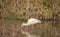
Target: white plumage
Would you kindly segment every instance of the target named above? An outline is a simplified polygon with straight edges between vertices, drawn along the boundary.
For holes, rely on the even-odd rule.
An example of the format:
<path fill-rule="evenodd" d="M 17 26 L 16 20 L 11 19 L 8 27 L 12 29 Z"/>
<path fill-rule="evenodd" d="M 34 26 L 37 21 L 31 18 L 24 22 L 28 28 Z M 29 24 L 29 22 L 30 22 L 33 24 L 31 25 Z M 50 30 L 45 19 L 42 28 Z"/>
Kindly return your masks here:
<path fill-rule="evenodd" d="M 31 18 L 29 19 L 28 19 L 27 23 L 23 23 L 22 26 L 31 25 L 39 23 L 41 23 L 41 20 L 35 19 L 36 18 Z"/>
<path fill-rule="evenodd" d="M 28 19 L 27 23 L 23 23 L 21 26 L 21 27 L 26 26 L 35 25 L 33 24 L 41 23 L 41 20 L 35 19 L 36 18 L 31 18 L 29 19 Z M 36 36 L 29 33 L 30 32 L 24 32 L 22 29 L 22 34 L 26 34 L 27 36 L 28 37 L 36 37 Z"/>

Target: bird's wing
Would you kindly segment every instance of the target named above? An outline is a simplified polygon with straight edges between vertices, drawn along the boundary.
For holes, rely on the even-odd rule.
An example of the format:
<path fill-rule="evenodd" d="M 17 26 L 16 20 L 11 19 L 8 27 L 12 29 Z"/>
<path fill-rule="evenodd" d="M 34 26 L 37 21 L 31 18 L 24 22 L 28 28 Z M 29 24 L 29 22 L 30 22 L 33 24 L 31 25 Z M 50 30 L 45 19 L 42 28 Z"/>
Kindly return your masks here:
<path fill-rule="evenodd" d="M 27 21 L 28 24 L 32 24 L 41 23 L 41 21 L 37 19 L 32 18 Z"/>

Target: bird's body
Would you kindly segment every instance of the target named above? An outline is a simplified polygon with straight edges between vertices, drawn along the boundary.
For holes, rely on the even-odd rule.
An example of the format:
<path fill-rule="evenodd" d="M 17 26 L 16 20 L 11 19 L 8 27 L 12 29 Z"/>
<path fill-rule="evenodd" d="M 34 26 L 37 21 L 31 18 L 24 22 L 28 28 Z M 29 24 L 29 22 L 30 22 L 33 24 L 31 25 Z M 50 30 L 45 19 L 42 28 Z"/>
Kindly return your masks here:
<path fill-rule="evenodd" d="M 35 19 L 36 18 L 32 18 L 28 19 L 27 23 L 23 23 L 22 26 L 26 26 L 29 25 L 27 26 L 39 23 L 41 23 L 41 20 Z"/>
<path fill-rule="evenodd" d="M 41 23 L 41 21 L 37 19 L 33 18 L 29 18 L 31 19 L 28 19 L 27 24 L 31 24 L 30 25 L 34 24 Z"/>

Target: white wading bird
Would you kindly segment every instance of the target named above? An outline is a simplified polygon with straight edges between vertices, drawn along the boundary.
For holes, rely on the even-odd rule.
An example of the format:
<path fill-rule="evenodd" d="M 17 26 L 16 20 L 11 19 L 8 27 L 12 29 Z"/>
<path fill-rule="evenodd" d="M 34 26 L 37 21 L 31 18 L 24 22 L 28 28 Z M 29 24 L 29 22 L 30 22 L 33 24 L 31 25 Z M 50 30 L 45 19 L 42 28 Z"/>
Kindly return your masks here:
<path fill-rule="evenodd" d="M 31 18 L 29 19 L 28 19 L 27 23 L 23 23 L 21 26 L 21 27 L 26 26 L 35 25 L 33 24 L 41 23 L 41 20 L 35 19 L 36 18 Z M 34 35 L 32 35 L 28 32 L 23 32 L 25 31 L 21 29 L 22 33 L 22 34 L 26 34 L 27 36 L 28 37 L 37 37 Z"/>
<path fill-rule="evenodd" d="M 40 23 L 41 23 L 41 20 L 35 19 L 36 18 L 32 18 L 28 19 L 27 23 L 23 23 L 21 26 L 21 27 L 29 25 L 28 26 L 35 24 Z"/>

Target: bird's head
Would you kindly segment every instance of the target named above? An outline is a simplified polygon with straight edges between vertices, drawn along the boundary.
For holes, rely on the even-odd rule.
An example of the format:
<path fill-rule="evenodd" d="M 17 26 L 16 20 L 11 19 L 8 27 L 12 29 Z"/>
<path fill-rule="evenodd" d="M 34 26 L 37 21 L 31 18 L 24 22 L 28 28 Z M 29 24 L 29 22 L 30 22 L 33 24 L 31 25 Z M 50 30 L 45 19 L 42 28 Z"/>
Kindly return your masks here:
<path fill-rule="evenodd" d="M 21 27 L 25 26 L 29 26 L 28 25 L 27 23 L 22 23 Z"/>
<path fill-rule="evenodd" d="M 22 23 L 22 25 L 27 25 L 27 23 Z"/>

